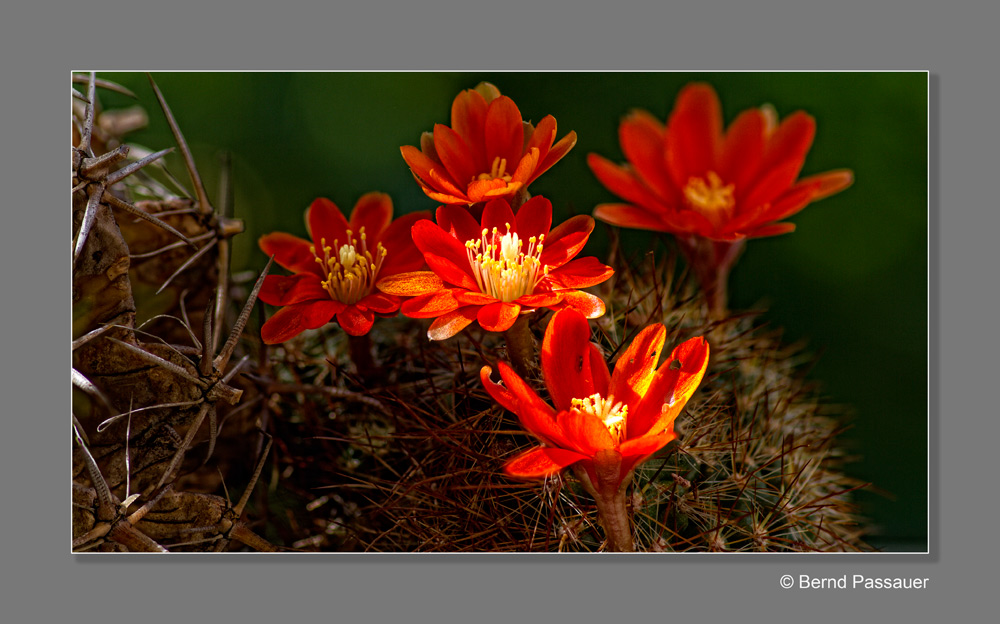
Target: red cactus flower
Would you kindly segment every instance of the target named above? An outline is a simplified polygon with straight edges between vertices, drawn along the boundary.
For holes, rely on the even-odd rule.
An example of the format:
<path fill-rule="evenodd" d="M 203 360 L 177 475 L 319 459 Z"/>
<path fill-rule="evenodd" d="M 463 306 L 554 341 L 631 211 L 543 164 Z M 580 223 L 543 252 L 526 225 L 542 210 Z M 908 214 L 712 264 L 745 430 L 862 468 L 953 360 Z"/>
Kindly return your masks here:
<path fill-rule="evenodd" d="M 282 232 L 267 234 L 258 239 L 260 248 L 281 266 L 294 273 L 289 276 L 267 275 L 258 297 L 266 303 L 283 307 L 267 320 L 260 331 L 266 344 L 283 343 L 306 330 L 321 327 L 334 318 L 348 334 L 355 336 L 366 335 L 373 325 L 374 315 L 392 315 L 398 311 L 402 299 L 374 290 L 376 279 L 418 269 L 424 260 L 410 238 L 410 229 L 414 223 L 430 218 L 428 211 L 411 213 L 392 221 L 393 206 L 390 197 L 382 193 L 368 193 L 359 199 L 348 221 L 333 202 L 324 198 L 315 199 L 305 213 L 306 227 L 313 242 Z"/>
<path fill-rule="evenodd" d="M 667 332 L 662 324 L 654 324 L 642 330 L 619 358 L 611 374 L 597 347 L 590 342 L 590 328 L 585 318 L 574 310 L 563 310 L 554 315 L 545 332 L 541 355 L 542 374 L 554 407 L 548 405 L 503 361 L 497 362 L 504 385 L 492 382 L 490 366 L 481 368 L 481 379 L 488 392 L 505 408 L 517 414 L 523 427 L 540 439 L 543 444 L 515 457 L 504 467 L 507 473 L 515 477 L 538 478 L 552 474 L 577 463 L 586 472 L 597 494 L 606 499 L 613 498 L 636 466 L 675 438 L 673 422 L 699 385 L 707 367 L 709 351 L 708 342 L 701 337 L 691 339 L 676 347 L 663 365 L 656 368 Z"/>
<path fill-rule="evenodd" d="M 537 196 L 524 203 L 515 214 L 506 200 L 500 199 L 487 203 L 480 223 L 462 206 L 440 206 L 437 211 L 437 224 L 421 220 L 413 226 L 412 237 L 431 270 L 399 274 L 379 281 L 378 288 L 388 294 L 413 297 L 402 304 L 401 313 L 412 318 L 434 318 L 428 332 L 430 340 L 450 338 L 475 320 L 487 331 L 502 332 L 508 330 L 521 315 L 539 308 L 575 308 L 591 319 L 605 314 L 605 304 L 600 298 L 578 290 L 606 281 L 614 270 L 591 257 L 573 259 L 585 245 L 594 226 L 594 219 L 585 215 L 575 216 L 551 230 L 552 206 L 546 198 Z"/>
<path fill-rule="evenodd" d="M 797 179 L 815 134 L 815 119 L 799 110 L 778 124 L 773 109 L 765 107 L 743 111 L 723 133 L 721 107 L 715 91 L 707 84 L 690 84 L 681 91 L 665 126 L 645 110 L 630 113 L 619 126 L 619 140 L 628 164 L 618 166 L 596 154 L 588 154 L 588 164 L 604 186 L 627 202 L 597 205 L 594 216 L 613 225 L 728 241 L 782 234 L 796 229 L 794 223 L 780 222 L 813 202 L 845 189 L 854 181 L 851 171 L 839 170 Z"/>
<path fill-rule="evenodd" d="M 474 89 L 465 90 L 454 99 L 451 111 L 451 127 L 436 123 L 433 133 L 425 132 L 421 138 L 421 147 L 402 146 L 401 151 L 414 176 L 427 196 L 442 203 L 467 205 L 502 197 L 509 198 L 528 185 L 563 157 L 576 143 L 576 133 L 571 132 L 553 145 L 556 135 L 556 119 L 550 115 L 543 118 L 536 127 L 522 120 L 520 111 L 509 97 L 502 96 L 496 87 L 488 83 L 482 83 Z"/>

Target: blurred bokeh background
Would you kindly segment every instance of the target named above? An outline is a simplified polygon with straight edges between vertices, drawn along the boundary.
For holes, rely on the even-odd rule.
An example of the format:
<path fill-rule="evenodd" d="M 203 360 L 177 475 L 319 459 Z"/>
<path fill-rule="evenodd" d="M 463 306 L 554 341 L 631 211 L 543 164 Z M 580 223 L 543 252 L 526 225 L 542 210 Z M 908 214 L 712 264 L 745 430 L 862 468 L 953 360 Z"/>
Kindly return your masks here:
<path fill-rule="evenodd" d="M 437 123 L 449 123 L 451 101 L 459 91 L 487 80 L 515 100 L 525 119 L 536 122 L 549 113 L 558 119 L 558 138 L 575 129 L 579 142 L 567 156 L 531 186 L 531 193 L 551 199 L 558 220 L 616 199 L 596 181 L 585 164 L 589 151 L 623 161 L 617 138 L 618 120 L 632 108 L 643 108 L 664 120 L 680 87 L 691 81 L 708 81 L 718 90 L 727 124 L 743 109 L 770 102 L 781 117 L 802 108 L 817 118 L 817 134 L 802 175 L 850 167 L 857 182 L 845 192 L 812 205 L 791 219 L 799 227 L 793 234 L 752 241 L 730 278 L 730 302 L 733 309 L 766 307 L 769 325 L 783 328 L 788 342 L 802 340 L 820 357 L 811 373 L 831 402 L 848 407 L 850 417 L 841 441 L 858 459 L 847 472 L 874 485 L 856 497 L 872 526 L 869 543 L 885 550 L 924 551 L 927 545 L 927 448 L 928 362 L 927 77 L 926 73 L 520 73 L 197 73 L 154 73 L 192 149 L 210 194 L 217 192 L 222 150 L 233 158 L 235 215 L 245 221 L 248 232 L 234 240 L 233 270 L 260 269 L 266 261 L 255 242 L 263 234 L 278 229 L 304 236 L 303 210 L 315 196 L 327 196 L 348 212 L 361 194 L 377 189 L 391 195 L 398 214 L 437 207 L 417 187 L 400 155 L 400 145 L 419 145 L 420 134 Z M 174 144 L 144 73 L 99 73 L 101 77 L 131 88 L 150 114 L 148 127 L 129 136 L 129 142 L 159 150 Z M 631 232 L 623 240 L 639 252 L 654 247 L 653 233 Z M 135 105 L 134 99 L 103 91 L 100 100 L 107 109 Z M 607 248 L 606 229 L 599 225 L 587 251 L 600 256 Z M 168 166 L 181 181 L 187 179 L 178 155 L 169 155 Z"/>

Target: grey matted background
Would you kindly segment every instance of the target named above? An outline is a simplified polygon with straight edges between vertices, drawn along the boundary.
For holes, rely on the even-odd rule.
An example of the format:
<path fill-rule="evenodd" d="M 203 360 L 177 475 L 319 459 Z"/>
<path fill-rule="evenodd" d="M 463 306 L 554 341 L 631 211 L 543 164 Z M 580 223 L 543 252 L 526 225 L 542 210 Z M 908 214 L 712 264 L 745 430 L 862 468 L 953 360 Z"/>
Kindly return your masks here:
<path fill-rule="evenodd" d="M 38 4 L 9 13 L 0 29 L 0 58 L 4 58 L 4 200 L 3 257 L 8 282 L 3 385 L 4 551 L 3 613 L 5 621 L 329 621 L 560 621 L 724 619 L 739 617 L 754 621 L 935 621 L 990 604 L 996 579 L 992 564 L 998 549 L 989 530 L 997 509 L 991 448 L 999 429 L 990 390 L 995 386 L 996 261 L 990 253 L 998 219 L 995 205 L 996 145 L 993 16 L 969 3 L 841 2 L 808 8 L 799 2 L 709 3 L 680 7 L 626 0 L 605 4 L 494 3 L 480 9 L 459 1 L 413 3 L 409 8 L 372 0 L 362 8 L 332 5 L 319 11 L 304 3 L 216 6 L 179 0 L 150 10 L 135 3 L 106 2 L 57 11 Z M 655 557 L 442 556 L 184 557 L 76 558 L 69 553 L 67 502 L 69 384 L 58 373 L 68 364 L 69 235 L 65 213 L 66 130 L 66 74 L 75 68 L 182 70 L 205 69 L 927 69 L 931 71 L 931 379 L 931 512 L 930 555 Z M 929 588 L 921 591 L 781 590 L 782 574 L 834 577 L 846 575 L 929 578 Z M 187 611 L 172 611 L 180 595 Z"/>

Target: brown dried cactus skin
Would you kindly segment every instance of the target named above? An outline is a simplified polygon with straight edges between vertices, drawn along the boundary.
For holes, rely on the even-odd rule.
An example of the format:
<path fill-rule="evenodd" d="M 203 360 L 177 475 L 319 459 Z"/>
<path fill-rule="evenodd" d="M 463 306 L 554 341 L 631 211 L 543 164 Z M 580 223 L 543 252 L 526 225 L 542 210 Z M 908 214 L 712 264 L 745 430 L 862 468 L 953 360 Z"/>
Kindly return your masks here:
<path fill-rule="evenodd" d="M 131 264 L 129 248 L 125 242 L 110 207 L 104 203 L 98 203 L 96 217 L 81 254 L 73 269 L 73 338 L 78 338 L 88 332 L 114 320 L 121 325 L 130 326 L 134 319 L 135 307 L 128 272 Z M 91 198 L 91 193 L 100 191 L 91 184 L 73 194 L 73 232 L 75 238 L 79 231 L 85 209 Z"/>
<path fill-rule="evenodd" d="M 171 280 L 168 286 L 158 293 L 162 285 L 190 259 L 195 250 L 186 245 L 179 245 L 160 253 L 154 253 L 179 242 L 175 236 L 146 221 L 126 218 L 121 221 L 122 232 L 132 255 L 130 279 L 136 292 L 142 295 L 138 314 L 140 318 L 151 319 L 160 314 L 180 317 L 180 298 L 184 296 L 184 307 L 191 325 L 197 328 L 202 326 L 205 309 L 214 298 L 218 280 L 218 249 L 210 249 Z M 164 213 L 161 219 L 192 240 L 202 239 L 213 231 L 206 225 L 206 217 L 199 213 L 195 201 L 182 198 L 169 198 L 164 200 L 143 200 L 135 202 L 135 207 L 155 216 Z M 165 318 L 153 320 L 143 328 L 172 344 L 186 344 L 189 340 L 185 330 L 175 321 Z M 200 247 L 210 243 L 210 239 L 198 243 Z"/>
<path fill-rule="evenodd" d="M 218 357 L 210 335 L 220 331 L 221 317 L 210 332 L 202 322 L 220 282 L 220 236 L 231 236 L 243 230 L 241 222 L 219 217 L 191 200 L 167 197 L 130 204 L 130 176 L 170 150 L 159 151 L 131 164 L 122 163 L 130 151 L 114 133 L 145 121 L 134 109 L 103 124 L 96 97 L 92 76 L 87 99 L 93 106 L 74 105 L 72 216 L 74 240 L 73 292 L 74 386 L 84 391 L 74 397 L 74 428 L 78 431 L 73 460 L 73 533 L 75 549 L 160 551 L 167 545 L 200 540 L 201 544 L 182 549 L 225 548 L 234 538 L 264 551 L 274 548 L 240 522 L 244 501 L 237 512 L 222 497 L 196 491 L 200 479 L 190 474 L 210 459 L 218 431 L 218 407 L 237 405 L 243 392 L 225 374 L 245 318 L 241 320 Z M 136 320 L 159 314 L 174 316 L 136 327 Z M 215 466 L 205 466 L 212 488 L 219 485 Z M 208 439 L 208 457 L 189 451 Z M 256 430 L 240 426 L 237 434 L 257 440 Z M 151 294 L 169 278 L 171 282 L 159 298 Z M 162 188 L 155 184 L 142 184 L 146 192 Z M 123 502 L 140 507 L 130 515 Z M 164 209 L 178 213 L 157 218 Z M 246 307 L 254 305 L 255 289 Z M 174 522 L 167 532 L 164 522 Z"/>

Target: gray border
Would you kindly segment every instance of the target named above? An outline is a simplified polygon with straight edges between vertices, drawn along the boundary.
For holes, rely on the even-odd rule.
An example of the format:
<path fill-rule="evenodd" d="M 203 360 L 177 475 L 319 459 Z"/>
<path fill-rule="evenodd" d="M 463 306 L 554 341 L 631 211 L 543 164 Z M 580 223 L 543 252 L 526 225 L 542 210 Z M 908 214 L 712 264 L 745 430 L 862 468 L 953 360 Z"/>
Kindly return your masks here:
<path fill-rule="evenodd" d="M 334 7 L 325 15 L 297 11 L 283 2 L 280 14 L 179 3 L 146 15 L 133 5 L 121 13 L 92 7 L 63 17 L 60 28 L 33 29 L 30 18 L 10 19 L 1 38 L 8 58 L 6 99 L 25 105 L 3 115 L 8 143 L 5 172 L 7 207 L 3 249 L 8 287 L 7 358 L 3 396 L 15 398 L 5 417 L 3 460 L 7 473 L 4 609 L 18 621 L 232 619 L 249 614 L 253 622 L 309 617 L 325 620 L 410 618 L 481 622 L 546 618 L 594 620 L 641 615 L 658 621 L 696 615 L 713 622 L 736 615 L 776 621 L 940 619 L 961 601 L 971 606 L 988 601 L 995 576 L 987 566 L 992 536 L 982 520 L 997 517 L 989 459 L 998 424 L 985 399 L 995 368 L 984 347 L 995 345 L 995 303 L 989 275 L 995 219 L 993 183 L 996 150 L 989 140 L 995 91 L 990 52 L 992 17 L 952 5 L 876 4 L 851 1 L 810 8 L 796 2 L 755 3 L 728 9 L 707 5 L 641 10 L 629 2 L 558 12 L 535 3 L 493 3 L 480 12 L 458 2 L 392 7 Z M 68 227 L 56 207 L 65 205 L 65 192 L 54 182 L 65 163 L 65 117 L 65 77 L 71 67 L 355 69 L 929 69 L 931 73 L 931 499 L 931 555 L 820 558 L 808 556 L 558 559 L 552 557 L 424 556 L 249 557 L 73 558 L 66 546 L 65 497 L 66 447 L 50 445 L 66 431 L 67 394 L 49 390 L 52 363 L 65 357 L 68 254 L 51 251 L 50 240 L 69 241 Z M 777 578 L 785 574 L 830 577 L 852 574 L 930 578 L 928 590 L 781 590 Z M 168 611 L 177 596 L 183 598 L 184 614 Z M 946 405 L 950 426 L 940 426 Z M 114 23 L 127 15 L 133 26 Z"/>

